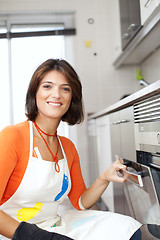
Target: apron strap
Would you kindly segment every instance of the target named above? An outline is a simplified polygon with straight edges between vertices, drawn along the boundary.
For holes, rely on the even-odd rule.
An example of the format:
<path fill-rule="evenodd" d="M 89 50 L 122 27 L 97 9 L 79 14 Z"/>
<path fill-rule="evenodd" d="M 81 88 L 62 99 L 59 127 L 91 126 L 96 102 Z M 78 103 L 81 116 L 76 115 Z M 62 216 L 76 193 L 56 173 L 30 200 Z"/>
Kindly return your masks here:
<path fill-rule="evenodd" d="M 33 130 L 32 121 L 29 121 L 30 131 L 30 155 L 28 156 L 32 157 L 33 147 Z"/>

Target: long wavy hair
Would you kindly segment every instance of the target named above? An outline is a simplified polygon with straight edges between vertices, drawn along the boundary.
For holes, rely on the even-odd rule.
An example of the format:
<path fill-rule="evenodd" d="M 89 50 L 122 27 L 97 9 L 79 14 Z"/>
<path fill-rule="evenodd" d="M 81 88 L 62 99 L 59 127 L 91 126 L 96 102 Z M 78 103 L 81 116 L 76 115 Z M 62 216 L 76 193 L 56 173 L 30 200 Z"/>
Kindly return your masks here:
<path fill-rule="evenodd" d="M 36 121 L 35 120 L 37 116 L 38 110 L 36 102 L 36 94 L 40 83 L 47 73 L 53 70 L 57 71 L 63 74 L 63 75 L 67 80 L 71 87 L 72 91 L 72 97 L 70 106 L 67 112 L 62 116 L 61 120 L 68 123 L 70 125 L 74 125 L 80 123 L 84 120 L 84 113 L 82 97 L 82 87 L 81 83 L 77 74 L 71 65 L 66 61 L 62 59 L 48 59 L 39 66 L 34 72 L 28 87 L 26 98 L 26 103 L 25 107 L 26 111 L 26 116 L 27 116 L 29 120 L 34 121 Z"/>

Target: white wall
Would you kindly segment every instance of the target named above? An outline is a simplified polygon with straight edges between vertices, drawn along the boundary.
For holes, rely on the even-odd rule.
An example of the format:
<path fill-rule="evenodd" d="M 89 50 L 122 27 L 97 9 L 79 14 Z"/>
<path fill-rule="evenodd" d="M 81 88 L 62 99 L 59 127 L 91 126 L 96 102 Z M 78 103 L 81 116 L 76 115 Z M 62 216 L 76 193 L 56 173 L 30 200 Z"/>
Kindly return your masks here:
<path fill-rule="evenodd" d="M 112 64 L 113 60 L 112 54 L 114 33 L 117 25 L 117 15 L 113 14 L 115 7 L 116 0 L 113 1 L 105 0 L 39 0 L 0 0 L 0 12 L 6 13 L 8 12 L 12 13 L 23 12 L 66 12 L 75 11 L 75 24 L 77 31 L 77 35 L 74 37 L 69 37 L 67 41 L 67 52 L 68 59 L 77 71 L 82 82 L 86 115 L 93 112 L 100 110 L 116 102 L 125 94 L 130 94 L 141 88 L 136 80 L 136 72 L 137 66 L 130 66 L 115 70 Z M 77 145 L 81 160 L 83 174 L 87 184 L 89 183 L 88 158 L 88 150 L 86 130 L 86 121 L 84 124 L 74 127 L 74 131 L 71 131 L 71 136 Z M 141 66 L 147 81 L 151 82 L 158 79 L 159 75 L 159 70 L 158 66 L 160 57 L 160 50 L 158 50 Z M 86 48 L 84 41 L 91 41 L 91 48 Z M 94 18 L 94 24 L 88 24 L 88 18 Z M 72 43 L 72 50 L 70 47 Z"/>
<path fill-rule="evenodd" d="M 142 63 L 140 67 L 141 67 L 143 75 L 144 75 L 144 79 L 150 84 L 158 80 L 160 80 L 160 48 L 158 49 L 149 57 Z"/>

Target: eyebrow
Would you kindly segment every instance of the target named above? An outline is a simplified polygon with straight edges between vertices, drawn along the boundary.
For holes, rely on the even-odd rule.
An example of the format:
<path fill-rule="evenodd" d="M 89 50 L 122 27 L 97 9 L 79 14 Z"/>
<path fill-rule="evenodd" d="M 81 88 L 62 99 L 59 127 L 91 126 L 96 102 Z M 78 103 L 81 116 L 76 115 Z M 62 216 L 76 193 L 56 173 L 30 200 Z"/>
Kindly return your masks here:
<path fill-rule="evenodd" d="M 45 81 L 41 83 L 44 84 L 48 83 L 54 85 L 54 83 L 53 82 L 48 80 L 49 81 Z M 69 83 L 65 83 L 61 84 L 61 86 L 67 86 L 71 87 Z"/>

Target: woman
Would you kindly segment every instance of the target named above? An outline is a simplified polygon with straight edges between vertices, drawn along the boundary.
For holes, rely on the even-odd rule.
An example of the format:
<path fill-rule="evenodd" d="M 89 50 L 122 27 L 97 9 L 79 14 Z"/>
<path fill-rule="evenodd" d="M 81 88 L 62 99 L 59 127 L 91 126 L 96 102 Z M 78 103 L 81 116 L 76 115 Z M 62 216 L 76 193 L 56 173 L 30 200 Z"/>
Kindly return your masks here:
<path fill-rule="evenodd" d="M 49 59 L 40 65 L 34 73 L 30 82 L 26 98 L 26 115 L 28 120 L 22 123 L 12 126 L 7 127 L 1 131 L 0 136 L 0 232 L 0 239 L 17 239 L 21 240 L 40 239 L 78 239 L 96 239 L 99 237 L 102 239 L 119 239 L 128 240 L 140 228 L 141 224 L 129 217 L 114 213 L 88 210 L 100 197 L 107 187 L 110 181 L 121 182 L 125 181 L 124 177 L 119 177 L 118 170 L 127 168 L 117 160 L 95 181 L 91 187 L 87 189 L 84 183 L 81 172 L 78 154 L 72 142 L 68 139 L 57 135 L 57 128 L 61 120 L 71 125 L 83 122 L 82 91 L 81 83 L 75 71 L 65 60 Z M 85 211 L 70 210 L 62 216 L 57 216 L 58 206 L 67 195 L 72 204 L 76 209 Z"/>

